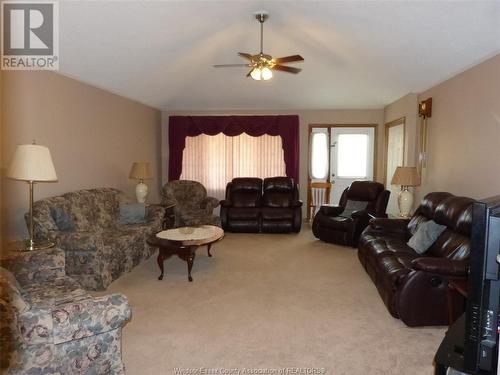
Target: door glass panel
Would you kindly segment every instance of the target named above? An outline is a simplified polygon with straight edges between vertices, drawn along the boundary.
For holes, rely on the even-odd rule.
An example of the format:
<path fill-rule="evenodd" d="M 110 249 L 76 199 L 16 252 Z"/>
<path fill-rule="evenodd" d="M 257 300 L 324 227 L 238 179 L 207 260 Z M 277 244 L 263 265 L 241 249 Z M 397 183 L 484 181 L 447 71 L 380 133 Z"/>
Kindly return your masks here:
<path fill-rule="evenodd" d="M 368 134 L 339 134 L 337 148 L 338 148 L 337 161 L 337 177 L 352 178 L 367 178 L 368 172 L 367 164 L 368 148 Z"/>
<path fill-rule="evenodd" d="M 326 179 L 328 174 L 328 138 L 326 133 L 312 133 L 311 150 L 311 177 L 314 179 Z"/>

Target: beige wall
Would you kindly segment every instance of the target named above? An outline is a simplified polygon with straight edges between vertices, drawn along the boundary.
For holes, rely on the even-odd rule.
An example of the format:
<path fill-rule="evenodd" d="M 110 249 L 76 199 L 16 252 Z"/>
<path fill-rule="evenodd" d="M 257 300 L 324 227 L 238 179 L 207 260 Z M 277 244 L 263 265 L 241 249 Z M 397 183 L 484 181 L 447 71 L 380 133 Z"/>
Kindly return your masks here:
<path fill-rule="evenodd" d="M 422 176 L 422 185 L 417 191 L 417 199 L 432 191 L 446 191 L 475 198 L 482 198 L 500 194 L 500 54 L 420 94 L 419 101 L 432 97 L 433 101 L 432 116 L 428 121 L 428 165 Z"/>
<path fill-rule="evenodd" d="M 271 111 L 267 110 L 257 111 L 224 111 L 182 112 L 164 111 L 162 114 L 162 159 L 164 175 L 164 181 L 168 180 L 166 174 L 168 162 L 168 117 L 171 115 L 257 115 L 280 114 L 299 114 L 300 124 L 300 197 L 306 202 L 307 192 L 308 164 L 308 124 L 378 124 L 378 138 L 377 153 L 378 155 L 376 180 L 383 181 L 382 159 L 383 151 L 383 131 L 384 113 L 383 109 L 376 110 L 306 110 L 284 111 Z"/>
<path fill-rule="evenodd" d="M 416 189 L 416 205 L 425 194 L 434 191 L 448 191 L 455 194 L 479 198 L 500 194 L 500 54 L 472 68 L 418 95 L 410 94 L 387 106 L 384 110 L 386 122 L 399 117 L 405 116 L 407 120 L 407 131 L 406 141 L 408 142 L 407 165 L 416 165 L 418 153 L 418 132 L 420 120 L 416 114 L 417 102 L 432 97 L 433 101 L 432 117 L 428 119 L 428 159 L 427 168 L 423 170 L 421 186 Z"/>
<path fill-rule="evenodd" d="M 135 182 L 128 179 L 128 174 L 133 161 L 150 161 L 156 174 L 156 178 L 150 182 L 150 201 L 157 201 L 159 197 L 160 178 L 161 116 L 160 111 L 52 72 L 30 72 L 12 71 L 3 73 L 3 106 L 4 134 L 1 151 L 4 160 L 8 163 L 17 144 L 30 143 L 34 140 L 39 144 L 48 146 L 51 152 L 59 180 L 55 183 L 40 183 L 35 186 L 35 199 L 59 194 L 79 189 L 107 186 L 119 188 L 133 195 Z M 27 185 L 22 182 L 5 180 L 5 209 L 2 216 L 6 219 L 5 230 L 10 238 L 24 236 L 26 232 L 23 216 L 28 207 Z"/>

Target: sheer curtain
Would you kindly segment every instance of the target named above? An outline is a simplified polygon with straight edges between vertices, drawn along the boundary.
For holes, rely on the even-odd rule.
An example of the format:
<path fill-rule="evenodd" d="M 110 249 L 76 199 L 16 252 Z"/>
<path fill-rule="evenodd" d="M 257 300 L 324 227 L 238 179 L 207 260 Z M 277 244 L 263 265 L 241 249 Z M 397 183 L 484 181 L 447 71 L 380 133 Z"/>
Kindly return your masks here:
<path fill-rule="evenodd" d="M 195 180 L 201 183 L 206 187 L 209 194 L 219 199 L 224 199 L 226 183 L 237 177 L 258 177 L 262 178 L 278 176 L 285 176 L 286 171 L 281 137 L 265 135 L 254 137 L 250 136 L 245 133 L 232 137 L 220 133 L 214 136 L 202 134 L 194 137 L 186 137 L 186 144 L 183 154 L 181 179 Z"/>

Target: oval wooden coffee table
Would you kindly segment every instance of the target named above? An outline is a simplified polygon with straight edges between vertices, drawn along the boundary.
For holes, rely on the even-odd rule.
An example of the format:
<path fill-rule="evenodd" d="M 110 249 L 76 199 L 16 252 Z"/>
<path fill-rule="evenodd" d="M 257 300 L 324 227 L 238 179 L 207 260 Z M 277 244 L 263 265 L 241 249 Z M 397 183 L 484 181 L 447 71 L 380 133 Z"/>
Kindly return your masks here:
<path fill-rule="evenodd" d="M 212 244 L 220 240 L 224 237 L 224 232 L 220 227 L 209 225 L 205 225 L 197 227 L 184 227 L 165 230 L 157 233 L 148 237 L 147 242 L 150 246 L 158 247 L 159 251 L 157 260 L 161 273 L 158 279 L 162 280 L 164 276 L 164 261 L 173 255 L 177 255 L 181 259 L 187 262 L 188 268 L 188 279 L 191 283 L 193 281 L 191 273 L 196 253 L 196 249 L 200 246 L 207 245 L 207 252 L 209 257 L 211 257 L 210 249 Z M 193 233 L 188 233 L 191 229 Z"/>

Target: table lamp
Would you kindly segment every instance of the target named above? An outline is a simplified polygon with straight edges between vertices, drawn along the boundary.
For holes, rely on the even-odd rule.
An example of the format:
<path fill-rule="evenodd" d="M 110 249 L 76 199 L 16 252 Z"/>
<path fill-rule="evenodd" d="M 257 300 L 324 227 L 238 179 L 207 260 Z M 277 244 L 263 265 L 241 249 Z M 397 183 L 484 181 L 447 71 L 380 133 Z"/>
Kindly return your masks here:
<path fill-rule="evenodd" d="M 49 149 L 44 146 L 33 144 L 18 145 L 7 172 L 6 177 L 12 179 L 26 181 L 29 185 L 29 239 L 26 239 L 17 244 L 19 250 L 29 251 L 36 250 L 45 249 L 55 246 L 54 242 L 47 240 L 34 238 L 33 228 L 33 198 L 34 184 L 37 182 L 44 182 L 57 181 L 57 177 Z"/>
<path fill-rule="evenodd" d="M 152 174 L 150 168 L 150 162 L 134 162 L 130 171 L 129 178 L 139 180 L 135 190 L 137 202 L 144 203 L 146 199 L 148 192 L 148 188 L 144 181 L 146 179 L 152 179 Z"/>
<path fill-rule="evenodd" d="M 411 216 L 411 211 L 413 204 L 413 195 L 408 189 L 408 187 L 413 186 L 420 186 L 420 177 L 416 167 L 406 167 L 398 166 L 392 178 L 391 185 L 401 185 L 401 191 L 398 196 L 398 204 L 401 217 L 407 218 Z"/>

